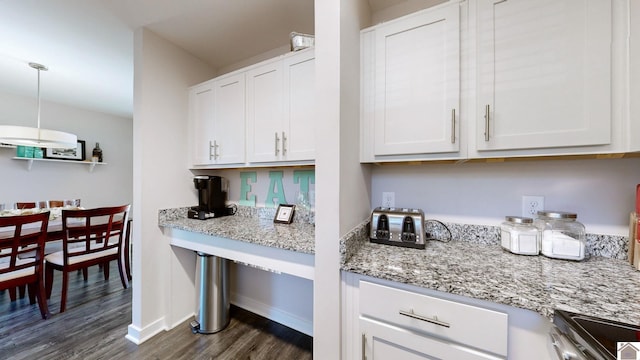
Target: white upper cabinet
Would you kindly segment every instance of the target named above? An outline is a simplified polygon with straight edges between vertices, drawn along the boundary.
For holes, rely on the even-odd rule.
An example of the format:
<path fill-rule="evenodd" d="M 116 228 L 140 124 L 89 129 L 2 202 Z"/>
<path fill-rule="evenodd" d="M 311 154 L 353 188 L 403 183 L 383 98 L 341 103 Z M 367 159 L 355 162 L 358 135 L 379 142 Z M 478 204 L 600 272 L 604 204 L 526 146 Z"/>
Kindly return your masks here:
<path fill-rule="evenodd" d="M 285 121 L 284 126 L 285 136 L 283 144 L 283 158 L 289 161 L 302 161 L 315 159 L 315 101 L 315 60 L 313 51 L 307 51 L 284 59 L 283 69 L 284 83 L 284 103 Z"/>
<path fill-rule="evenodd" d="M 239 166 L 247 166 L 253 163 L 273 163 L 279 165 L 301 165 L 312 164 L 315 158 L 315 61 L 313 49 L 306 49 L 262 62 L 189 88 L 189 141 L 191 166 L 198 168 L 209 168 Z"/>
<path fill-rule="evenodd" d="M 190 108 L 189 117 L 190 141 L 192 152 L 192 166 L 219 164 L 240 164 L 245 162 L 245 84 L 244 75 L 242 73 L 209 81 L 190 89 Z"/>
<path fill-rule="evenodd" d="M 479 0 L 477 14 L 477 88 L 475 144 L 477 150 L 507 150 L 606 145 L 612 143 L 612 4 L 610 0 Z"/>
<path fill-rule="evenodd" d="M 635 38 L 638 7 L 626 1 L 600 0 L 453 0 L 361 31 L 361 162 L 374 162 L 577 155 L 617 156 L 621 153 L 639 151 L 640 141 L 629 135 L 639 128 L 633 101 L 637 75 Z"/>
<path fill-rule="evenodd" d="M 459 122 L 460 106 L 460 8 L 456 1 L 423 11 L 362 31 L 362 91 L 363 151 L 369 159 L 379 156 L 417 154 L 454 153 L 460 150 Z"/>
<path fill-rule="evenodd" d="M 210 143 L 213 137 L 213 114 L 214 92 L 212 86 L 212 80 L 194 87 L 189 90 L 189 140 L 191 165 L 201 165 L 213 163 L 210 154 Z"/>
<path fill-rule="evenodd" d="M 213 159 L 216 164 L 222 164 L 241 163 L 245 162 L 245 78 L 243 73 L 234 75 L 214 81 L 214 138 Z"/>
<path fill-rule="evenodd" d="M 247 85 L 248 160 L 251 163 L 309 161 L 315 160 L 314 130 L 315 76 L 314 54 L 312 50 L 306 50 L 278 60 L 266 63 L 250 70 L 246 73 Z"/>
<path fill-rule="evenodd" d="M 248 162 L 267 162 L 276 161 L 281 157 L 282 145 L 283 101 L 282 62 L 274 61 L 253 69 L 246 73 L 247 85 L 247 110 L 248 138 Z"/>

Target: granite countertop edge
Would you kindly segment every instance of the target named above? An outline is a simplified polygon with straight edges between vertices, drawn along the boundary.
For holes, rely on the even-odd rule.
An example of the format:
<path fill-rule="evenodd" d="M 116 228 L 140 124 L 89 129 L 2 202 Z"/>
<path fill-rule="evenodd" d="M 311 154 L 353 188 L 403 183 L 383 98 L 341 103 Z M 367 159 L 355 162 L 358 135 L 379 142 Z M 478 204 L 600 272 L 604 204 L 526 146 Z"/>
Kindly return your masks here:
<path fill-rule="evenodd" d="M 275 214 L 275 209 L 269 208 L 255 208 L 243 206 L 237 206 L 237 212 L 233 215 L 204 220 L 191 219 L 186 217 L 188 207 L 165 209 L 158 210 L 158 226 L 188 231 L 205 235 L 225 238 L 263 246 L 313 255 L 315 251 L 315 227 L 313 223 L 313 212 L 296 210 L 292 224 L 280 224 L 272 222 Z"/>
<path fill-rule="evenodd" d="M 498 242 L 466 233 L 467 238 L 459 239 L 455 237 L 449 242 L 433 240 L 428 241 L 425 250 L 407 248 L 371 243 L 368 238 L 368 222 L 364 221 L 341 239 L 341 270 L 367 276 L 534 311 L 552 320 L 555 308 L 597 317 L 633 324 L 640 324 L 640 272 L 636 270 L 619 254 L 612 253 L 613 257 L 593 255 L 582 261 L 553 259 L 542 256 L 530 256 L 513 254 L 503 249 Z M 478 231 L 485 233 L 487 228 L 481 227 Z M 603 248 L 603 244 L 595 244 L 595 248 Z M 616 242 L 627 241 L 625 239 L 612 239 Z"/>
<path fill-rule="evenodd" d="M 449 224 L 446 232 L 428 224 L 424 227 L 436 238 L 445 241 L 429 240 L 425 250 L 405 248 L 371 243 L 368 238 L 368 223 L 366 219 L 340 239 L 341 270 L 367 276 L 534 311 L 552 320 L 555 308 L 632 324 L 640 324 L 640 274 L 626 260 L 626 237 L 587 236 L 589 257 L 582 261 L 551 259 L 541 256 L 516 255 L 503 250 L 499 244 L 498 227 Z M 237 215 L 205 220 L 187 219 L 186 214 L 187 208 L 163 209 L 159 211 L 158 224 L 162 226 L 313 255 L 315 246 L 314 212 L 297 211 L 292 224 L 273 224 L 275 209 L 254 208 L 238 206 Z"/>

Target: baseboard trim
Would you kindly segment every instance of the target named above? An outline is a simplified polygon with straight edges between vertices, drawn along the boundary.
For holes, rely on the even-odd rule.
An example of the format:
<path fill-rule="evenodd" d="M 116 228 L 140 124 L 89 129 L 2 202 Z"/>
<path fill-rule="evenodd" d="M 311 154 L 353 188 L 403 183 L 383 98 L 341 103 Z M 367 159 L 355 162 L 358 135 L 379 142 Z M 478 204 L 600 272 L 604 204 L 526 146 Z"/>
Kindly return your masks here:
<path fill-rule="evenodd" d="M 310 336 L 313 336 L 313 320 L 306 319 L 290 313 L 283 310 L 255 300 L 251 298 L 240 295 L 236 293 L 231 293 L 230 300 L 231 303 L 239 307 L 274 321 Z"/>
<path fill-rule="evenodd" d="M 143 328 L 140 328 L 132 324 L 128 325 L 128 334 L 124 337 L 130 341 L 137 345 L 139 345 L 161 332 L 166 330 L 166 327 L 164 323 L 164 317 L 158 319 L 152 323 L 148 325 Z"/>
<path fill-rule="evenodd" d="M 235 293 L 231 293 L 230 302 L 234 305 L 274 321 L 310 336 L 313 336 L 313 320 L 305 319 L 280 309 L 244 296 Z M 192 313 L 168 327 L 166 326 L 164 317 L 160 318 L 143 328 L 140 328 L 132 324 L 128 325 L 128 332 L 125 338 L 137 345 L 139 345 L 148 340 L 157 334 L 175 327 L 194 316 Z"/>

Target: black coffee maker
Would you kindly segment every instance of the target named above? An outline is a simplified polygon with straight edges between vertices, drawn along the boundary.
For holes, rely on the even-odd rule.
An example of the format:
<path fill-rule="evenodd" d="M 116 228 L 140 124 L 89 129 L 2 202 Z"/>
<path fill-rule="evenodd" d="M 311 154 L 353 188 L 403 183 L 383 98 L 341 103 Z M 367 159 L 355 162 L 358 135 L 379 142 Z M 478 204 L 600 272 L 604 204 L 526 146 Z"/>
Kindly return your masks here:
<path fill-rule="evenodd" d="M 203 220 L 228 215 L 228 209 L 226 208 L 226 204 L 228 185 L 227 180 L 219 176 L 194 176 L 194 183 L 195 187 L 198 191 L 198 206 L 191 207 L 188 211 L 188 217 L 190 218 Z"/>

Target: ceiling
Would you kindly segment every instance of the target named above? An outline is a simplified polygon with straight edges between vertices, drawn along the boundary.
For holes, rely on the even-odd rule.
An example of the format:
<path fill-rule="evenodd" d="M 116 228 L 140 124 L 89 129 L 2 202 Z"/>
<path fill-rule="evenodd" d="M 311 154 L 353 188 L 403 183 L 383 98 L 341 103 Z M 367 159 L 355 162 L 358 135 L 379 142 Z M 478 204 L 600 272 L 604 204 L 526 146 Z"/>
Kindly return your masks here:
<path fill-rule="evenodd" d="M 3 25 L 0 34 L 0 91 L 35 97 L 37 92 L 37 71 L 28 66 L 28 62 L 38 62 L 50 68 L 41 74 L 41 95 L 44 100 L 125 117 L 133 117 L 133 30 L 144 26 L 218 69 L 288 44 L 290 31 L 314 34 L 314 0 L 45 0 L 0 0 L 0 21 Z M 368 0 L 373 12 L 407 0 Z M 0 108 L 0 122 L 4 119 Z"/>

